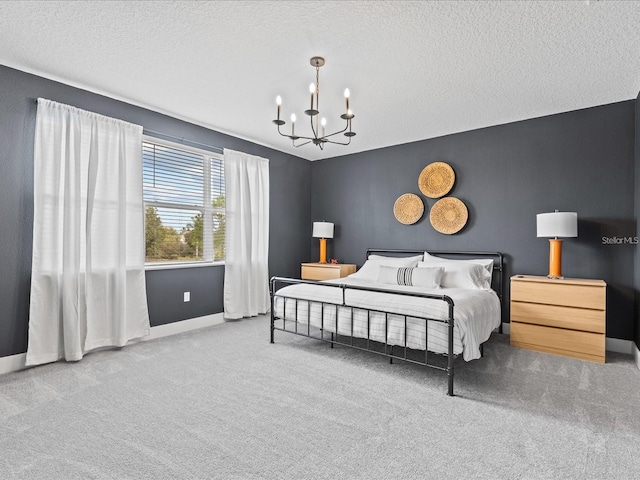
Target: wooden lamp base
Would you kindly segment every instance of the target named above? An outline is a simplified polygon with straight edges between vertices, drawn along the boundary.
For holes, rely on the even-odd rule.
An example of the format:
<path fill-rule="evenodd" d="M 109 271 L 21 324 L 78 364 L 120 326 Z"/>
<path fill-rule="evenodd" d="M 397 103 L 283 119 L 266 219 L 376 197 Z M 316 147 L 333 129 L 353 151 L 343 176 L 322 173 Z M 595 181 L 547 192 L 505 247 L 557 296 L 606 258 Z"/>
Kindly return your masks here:
<path fill-rule="evenodd" d="M 563 279 L 561 268 L 562 262 L 562 240 L 558 239 L 549 239 L 550 246 L 549 259 L 549 271 L 548 278 L 557 279 Z"/>
<path fill-rule="evenodd" d="M 327 242 L 325 238 L 320 238 L 319 243 L 320 241 L 320 256 L 319 263 L 323 264 L 327 263 Z"/>

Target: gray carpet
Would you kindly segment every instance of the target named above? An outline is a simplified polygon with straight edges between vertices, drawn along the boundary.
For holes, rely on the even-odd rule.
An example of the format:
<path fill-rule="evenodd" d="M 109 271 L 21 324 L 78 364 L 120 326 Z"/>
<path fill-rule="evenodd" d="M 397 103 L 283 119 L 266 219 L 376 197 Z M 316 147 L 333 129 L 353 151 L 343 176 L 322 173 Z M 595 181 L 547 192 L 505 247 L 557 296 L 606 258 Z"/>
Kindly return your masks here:
<path fill-rule="evenodd" d="M 640 373 L 630 356 L 610 353 L 605 365 L 510 348 L 506 336 L 496 335 L 486 345 L 484 359 L 456 363 L 456 397 L 446 397 L 446 377 L 442 372 L 404 363 L 389 364 L 384 358 L 278 332 L 274 346 L 268 343 L 268 318 L 259 317 L 89 355 L 80 362 L 51 364 L 0 377 L 0 479 L 375 479 L 379 478 L 510 479 L 628 479 L 640 477 Z"/>

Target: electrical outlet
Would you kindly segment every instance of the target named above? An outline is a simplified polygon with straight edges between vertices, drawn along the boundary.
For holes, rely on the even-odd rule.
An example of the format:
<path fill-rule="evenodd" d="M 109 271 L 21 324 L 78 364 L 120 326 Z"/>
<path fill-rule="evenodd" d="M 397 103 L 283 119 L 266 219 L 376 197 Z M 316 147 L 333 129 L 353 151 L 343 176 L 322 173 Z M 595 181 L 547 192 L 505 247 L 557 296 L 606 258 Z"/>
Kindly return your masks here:
<path fill-rule="evenodd" d="M 190 292 L 184 292 L 184 302 L 189 302 L 190 300 Z"/>

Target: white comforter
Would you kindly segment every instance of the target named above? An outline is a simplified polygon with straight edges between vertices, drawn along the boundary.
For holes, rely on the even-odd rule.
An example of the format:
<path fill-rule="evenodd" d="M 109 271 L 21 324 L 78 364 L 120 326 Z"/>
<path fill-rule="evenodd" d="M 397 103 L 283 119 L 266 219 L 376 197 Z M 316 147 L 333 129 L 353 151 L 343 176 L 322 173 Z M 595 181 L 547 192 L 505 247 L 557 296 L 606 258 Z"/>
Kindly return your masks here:
<path fill-rule="evenodd" d="M 480 358 L 480 346 L 501 323 L 500 304 L 497 294 L 493 290 L 431 289 L 381 284 L 347 277 L 314 284 L 298 284 L 286 286 L 278 290 L 274 303 L 274 311 L 277 317 L 322 329 L 328 332 L 336 333 L 336 316 L 338 333 L 385 343 L 385 313 L 371 312 L 367 322 L 367 313 L 364 309 L 372 309 L 389 313 L 387 320 L 387 344 L 405 346 L 405 315 L 407 315 L 406 346 L 413 349 L 425 350 L 425 324 L 427 324 L 427 350 L 438 353 L 448 353 L 448 325 L 442 322 L 425 320 L 414 317 L 448 319 L 448 303 L 441 300 L 376 292 L 347 289 L 345 293 L 345 307 L 317 303 L 313 301 L 342 304 L 343 290 L 326 284 L 362 286 L 402 292 L 427 293 L 435 295 L 447 295 L 454 300 L 454 354 L 462 354 L 465 361 Z M 291 297 L 310 301 L 300 301 L 294 302 Z"/>

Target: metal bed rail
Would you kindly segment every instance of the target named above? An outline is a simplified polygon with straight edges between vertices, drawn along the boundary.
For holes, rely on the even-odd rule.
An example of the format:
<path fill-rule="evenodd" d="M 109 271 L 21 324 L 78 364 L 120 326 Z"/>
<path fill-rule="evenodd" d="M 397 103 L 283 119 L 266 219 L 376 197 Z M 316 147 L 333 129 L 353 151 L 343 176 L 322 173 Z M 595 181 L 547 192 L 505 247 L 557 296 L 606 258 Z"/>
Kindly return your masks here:
<path fill-rule="evenodd" d="M 425 366 L 447 372 L 448 381 L 447 395 L 453 396 L 454 374 L 454 301 L 450 296 L 413 292 L 405 292 L 388 289 L 330 283 L 280 277 L 272 277 L 270 281 L 271 314 L 270 343 L 274 343 L 274 332 L 277 330 L 319 340 L 331 344 L 331 349 L 335 344 L 380 355 L 389 358 L 391 363 L 395 359 Z M 403 296 L 426 298 L 446 302 L 448 314 L 446 318 L 435 318 L 405 314 L 384 310 L 348 304 L 347 297 L 347 290 L 356 290 Z M 340 302 L 301 298 L 279 294 L 278 290 L 285 285 L 304 284 L 320 285 L 324 287 L 340 289 L 342 293 Z M 439 322 L 447 325 L 448 336 L 447 341 L 447 363 L 444 367 L 429 361 L 430 357 L 437 354 L 428 350 L 429 343 L 428 322 Z M 414 349 L 407 346 L 408 337 L 407 318 L 424 322 L 424 359 L 411 358 L 408 353 Z M 389 315 L 404 318 L 404 327 L 403 331 L 404 345 L 389 344 Z M 384 315 L 385 333 L 384 331 L 384 343 L 371 339 L 371 313 Z M 367 320 L 367 334 L 363 336 L 354 336 L 354 311 L 366 312 Z M 335 308 L 335 335 L 332 331 L 330 337 L 325 336 L 325 311 L 329 308 Z M 348 316 L 350 327 L 349 335 L 340 334 L 339 324 L 340 316 L 339 309 L 347 309 L 351 312 Z M 320 320 L 319 335 L 316 329 L 312 332 L 311 310 L 313 304 L 320 307 Z M 299 302 L 305 302 L 308 309 L 305 328 L 301 327 L 298 316 Z M 287 318 L 287 302 L 294 302 L 294 311 L 293 318 Z M 276 300 L 282 298 L 282 314 L 276 314 Z M 382 343 L 383 351 L 374 349 L 372 345 Z M 394 354 L 394 347 L 402 348 L 402 354 Z M 357 345 L 354 339 L 365 340 L 364 345 Z M 292 328 L 287 328 L 287 322 L 293 322 Z M 282 327 L 275 324 L 281 319 Z M 341 341 L 339 337 L 346 337 L 347 341 Z"/>

